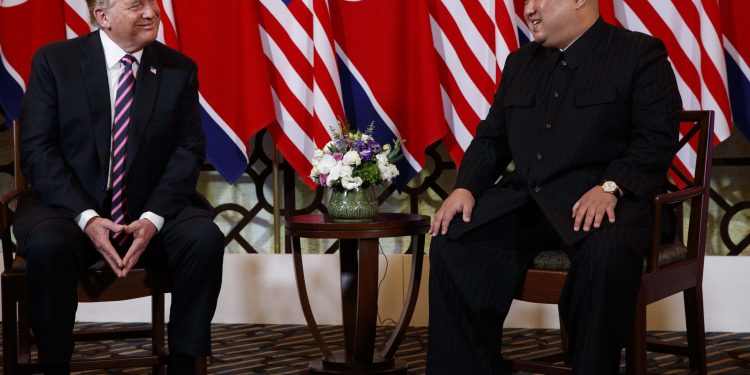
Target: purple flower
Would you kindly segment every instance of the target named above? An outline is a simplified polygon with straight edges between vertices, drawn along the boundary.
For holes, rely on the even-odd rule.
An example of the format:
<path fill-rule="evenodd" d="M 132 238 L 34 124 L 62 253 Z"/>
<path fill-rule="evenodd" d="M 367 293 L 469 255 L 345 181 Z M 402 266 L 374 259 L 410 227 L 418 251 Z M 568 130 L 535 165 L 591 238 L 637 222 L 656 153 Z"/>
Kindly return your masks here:
<path fill-rule="evenodd" d="M 361 150 L 365 149 L 366 145 L 364 141 L 358 140 L 356 140 L 352 142 L 352 148 L 357 151 L 361 151 Z"/>
<path fill-rule="evenodd" d="M 348 145 L 348 143 L 347 139 L 343 138 L 339 138 L 335 140 L 336 147 L 338 151 L 340 151 L 345 150 Z"/>
<path fill-rule="evenodd" d="M 374 154 L 372 150 L 368 149 L 364 149 L 364 150 L 359 151 L 360 158 L 364 161 L 367 161 L 371 159 Z"/>
<path fill-rule="evenodd" d="M 367 140 L 367 147 L 374 153 L 378 153 L 381 151 L 381 147 L 379 143 L 377 141 L 373 140 L 369 140 L 368 142 Z"/>
<path fill-rule="evenodd" d="M 318 176 L 319 180 L 319 184 L 323 186 L 326 186 L 327 179 L 328 175 L 326 174 L 321 174 Z"/>
<path fill-rule="evenodd" d="M 336 152 L 332 154 L 332 155 L 336 161 L 341 161 L 343 158 L 343 153 L 339 152 Z"/>

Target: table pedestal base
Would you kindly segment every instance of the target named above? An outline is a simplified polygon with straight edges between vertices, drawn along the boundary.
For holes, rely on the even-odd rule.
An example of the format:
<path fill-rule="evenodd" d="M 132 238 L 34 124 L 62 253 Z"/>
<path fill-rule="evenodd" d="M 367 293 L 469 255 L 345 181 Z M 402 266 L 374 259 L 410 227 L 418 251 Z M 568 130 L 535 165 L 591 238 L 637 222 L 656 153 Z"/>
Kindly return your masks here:
<path fill-rule="evenodd" d="M 309 369 L 311 374 L 361 374 L 365 373 L 370 374 L 407 374 L 407 366 L 406 362 L 398 359 L 383 359 L 379 353 L 374 353 L 373 359 L 372 363 L 346 363 L 344 352 L 338 351 L 334 353 L 334 361 L 329 361 L 319 358 L 311 361 Z"/>

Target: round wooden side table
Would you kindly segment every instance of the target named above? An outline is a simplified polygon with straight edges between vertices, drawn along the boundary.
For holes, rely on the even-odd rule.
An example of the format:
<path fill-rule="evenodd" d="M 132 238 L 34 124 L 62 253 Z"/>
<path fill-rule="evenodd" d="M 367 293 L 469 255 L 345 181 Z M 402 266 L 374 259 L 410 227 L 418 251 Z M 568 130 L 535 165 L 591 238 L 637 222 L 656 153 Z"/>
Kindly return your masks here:
<path fill-rule="evenodd" d="M 291 238 L 297 288 L 305 318 L 315 340 L 324 357 L 313 360 L 310 365 L 310 372 L 316 374 L 406 374 L 407 363 L 393 357 L 403 338 L 415 308 L 420 284 L 424 250 L 425 236 L 429 229 L 430 217 L 415 214 L 381 213 L 372 221 L 361 223 L 347 223 L 335 222 L 329 216 L 317 214 L 286 217 L 286 235 Z M 300 244 L 301 237 L 340 239 L 340 271 L 343 325 L 344 333 L 344 350 L 332 352 L 323 339 L 312 312 L 305 283 Z M 412 236 L 413 251 L 412 266 L 406 301 L 399 320 L 392 334 L 382 350 L 376 351 L 375 344 L 378 292 L 378 238 Z"/>

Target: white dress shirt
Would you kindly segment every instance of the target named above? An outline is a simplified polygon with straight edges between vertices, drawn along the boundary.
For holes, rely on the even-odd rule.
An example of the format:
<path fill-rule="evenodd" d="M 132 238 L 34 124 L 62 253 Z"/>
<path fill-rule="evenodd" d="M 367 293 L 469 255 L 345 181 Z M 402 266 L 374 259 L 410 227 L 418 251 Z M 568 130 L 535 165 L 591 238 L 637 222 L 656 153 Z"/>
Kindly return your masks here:
<path fill-rule="evenodd" d="M 121 60 L 127 53 L 121 48 L 104 32 L 99 30 L 100 37 L 105 55 L 109 88 L 111 121 L 112 125 L 114 124 L 114 116 L 117 87 L 118 80 L 124 68 Z M 84 230 L 86 225 L 92 218 L 100 216 L 94 209 L 87 209 L 76 217 L 75 220 L 80 228 Z M 148 211 L 140 215 L 140 219 L 147 219 L 155 226 L 158 232 L 163 227 L 164 221 L 163 217 L 152 212 Z M 132 65 L 133 76 L 137 78 L 137 74 L 143 52 L 143 49 L 129 54 L 137 59 Z M 108 171 L 107 187 L 111 190 L 112 170 L 112 142 L 110 142 L 110 155 Z"/>

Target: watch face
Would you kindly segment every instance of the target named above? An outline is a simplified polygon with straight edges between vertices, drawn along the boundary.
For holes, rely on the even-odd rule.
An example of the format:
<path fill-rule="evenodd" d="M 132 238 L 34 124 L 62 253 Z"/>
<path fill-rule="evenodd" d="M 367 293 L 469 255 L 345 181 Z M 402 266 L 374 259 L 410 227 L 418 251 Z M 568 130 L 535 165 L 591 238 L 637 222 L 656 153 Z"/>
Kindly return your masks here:
<path fill-rule="evenodd" d="M 610 192 L 610 193 L 614 192 L 617 188 L 617 184 L 612 181 L 604 181 L 601 186 L 606 192 Z"/>

